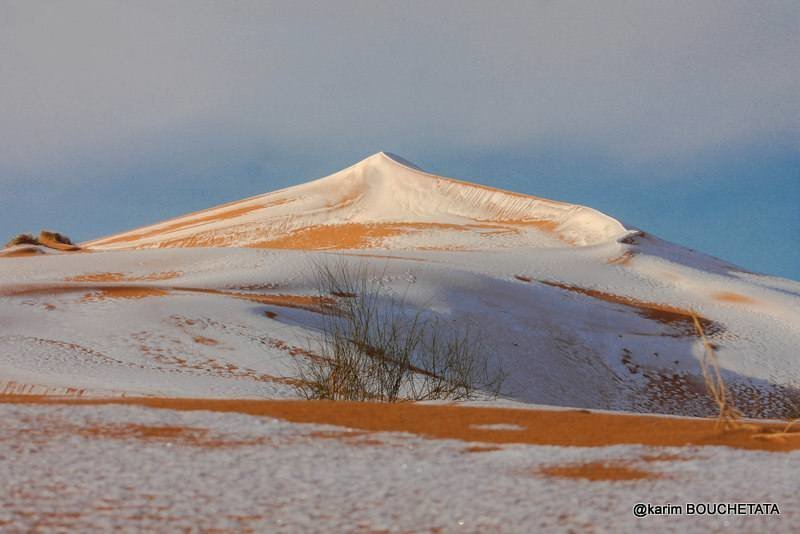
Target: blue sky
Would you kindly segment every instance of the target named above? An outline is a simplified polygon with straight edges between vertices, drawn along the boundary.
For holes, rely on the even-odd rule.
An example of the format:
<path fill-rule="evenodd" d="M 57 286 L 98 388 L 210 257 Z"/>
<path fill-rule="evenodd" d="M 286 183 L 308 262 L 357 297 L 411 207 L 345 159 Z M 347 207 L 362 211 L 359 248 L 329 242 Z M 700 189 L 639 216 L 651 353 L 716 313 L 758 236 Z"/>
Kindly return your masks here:
<path fill-rule="evenodd" d="M 10 2 L 0 3 L 0 232 L 7 236 L 48 226 L 83 240 L 326 175 L 381 149 L 394 152 L 433 172 L 551 198 L 589 205 L 666 239 L 727 259 L 751 270 L 800 279 L 800 52 L 800 4 L 793 2 L 502 2 L 112 2 Z"/>

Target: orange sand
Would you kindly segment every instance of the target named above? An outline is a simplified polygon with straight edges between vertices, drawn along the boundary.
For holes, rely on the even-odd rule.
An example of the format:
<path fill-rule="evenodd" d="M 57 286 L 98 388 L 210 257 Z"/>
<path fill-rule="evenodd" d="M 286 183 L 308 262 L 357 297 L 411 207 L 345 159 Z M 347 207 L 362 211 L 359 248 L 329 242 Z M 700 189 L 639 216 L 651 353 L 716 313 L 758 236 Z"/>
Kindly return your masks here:
<path fill-rule="evenodd" d="M 283 294 L 266 294 L 244 293 L 202 288 L 172 288 L 176 291 L 180 291 L 202 293 L 224 296 L 256 302 L 262 304 L 301 309 L 318 313 L 322 313 L 324 306 L 329 306 L 334 304 L 333 299 L 326 299 L 315 296 Z"/>
<path fill-rule="evenodd" d="M 193 336 L 193 341 L 196 343 L 208 346 L 216 346 L 220 342 L 214 339 L 203 336 Z"/>
<path fill-rule="evenodd" d="M 622 462 L 612 462 L 608 463 L 600 462 L 588 462 L 590 463 L 559 465 L 544 467 L 537 472 L 546 476 L 559 478 L 580 479 L 592 481 L 627 481 L 660 478 L 659 474 L 636 468 Z"/>
<path fill-rule="evenodd" d="M 171 279 L 181 276 L 183 273 L 179 271 L 167 271 L 138 276 L 132 276 L 125 273 L 105 272 L 90 273 L 64 278 L 68 282 L 124 282 L 147 281 L 157 281 Z"/>
<path fill-rule="evenodd" d="M 43 395 L 51 395 L 71 397 L 74 396 L 80 397 L 87 393 L 85 389 L 79 388 L 52 386 L 43 386 L 36 384 L 23 383 L 11 380 L 12 381 L 0 381 L 0 396 Z"/>
<path fill-rule="evenodd" d="M 151 441 L 163 441 L 183 445 L 208 448 L 212 448 L 259 445 L 265 444 L 266 440 L 262 438 L 244 440 L 238 439 L 227 439 L 223 436 L 213 436 L 208 429 L 178 426 L 152 426 L 133 424 L 128 424 L 98 424 L 86 427 L 68 428 L 78 434 L 88 438 Z"/>
<path fill-rule="evenodd" d="M 388 223 L 370 224 L 349 223 L 334 225 L 323 225 L 301 229 L 284 236 L 250 245 L 255 248 L 298 249 L 316 250 L 321 249 L 349 249 L 368 248 L 375 245 L 378 240 L 403 234 L 414 229 L 456 229 L 463 230 L 464 227 L 455 225 L 410 223 Z"/>
<path fill-rule="evenodd" d="M 616 265 L 626 266 L 630 265 L 635 255 L 635 252 L 628 250 L 630 251 L 626 251 L 620 255 L 607 261 L 607 264 Z"/>
<path fill-rule="evenodd" d="M 226 210 L 218 213 L 203 215 L 223 207 L 236 205 L 246 201 L 238 201 L 197 212 L 158 224 L 166 224 L 165 226 L 145 231 L 140 231 L 136 233 L 127 233 L 116 237 L 102 238 L 89 243 L 89 245 L 106 245 L 129 242 L 196 226 L 209 222 L 214 222 L 248 214 L 250 212 L 285 203 L 291 200 L 284 199 Z M 171 224 L 167 224 L 171 221 L 178 221 Z"/>
<path fill-rule="evenodd" d="M 104 287 L 90 293 L 86 293 L 81 300 L 83 302 L 95 302 L 110 299 L 140 299 L 150 297 L 159 297 L 168 295 L 168 291 L 162 289 L 147 287 L 121 286 L 119 287 Z"/>
<path fill-rule="evenodd" d="M 496 446 L 487 446 L 475 445 L 464 448 L 461 452 L 466 453 L 470 453 L 491 452 L 501 450 L 503 448 Z"/>
<path fill-rule="evenodd" d="M 717 292 L 713 296 L 716 300 L 733 303 L 750 304 L 754 304 L 757 302 L 755 300 L 740 294 L 732 292 Z"/>
<path fill-rule="evenodd" d="M 496 223 L 489 226 L 503 225 L 500 227 L 534 227 L 545 232 L 555 234 L 557 233 L 557 229 L 560 224 L 559 222 L 547 219 L 497 219 L 490 221 L 482 221 L 489 223 Z M 562 239 L 564 239 L 560 236 L 558 237 Z"/>
<path fill-rule="evenodd" d="M 638 313 L 648 318 L 662 323 L 681 327 L 693 335 L 697 335 L 694 328 L 694 324 L 691 311 L 663 304 L 641 301 L 629 297 L 612 294 L 590 289 L 549 281 L 541 281 L 547 285 L 578 293 L 608 302 L 619 304 L 635 308 Z M 706 334 L 710 335 L 725 330 L 720 324 L 705 318 L 699 317 L 700 322 Z"/>
<path fill-rule="evenodd" d="M 596 447 L 622 444 L 635 444 L 665 447 L 688 446 L 727 446 L 744 449 L 771 451 L 787 451 L 800 449 L 800 432 L 796 429 L 789 435 L 760 440 L 763 435 L 780 431 L 786 425 L 772 424 L 749 424 L 738 429 L 726 431 L 712 419 L 680 418 L 614 413 L 596 413 L 583 410 L 546 410 L 495 408 L 405 403 L 388 404 L 359 402 L 195 399 L 159 398 L 89 399 L 57 399 L 45 397 L 0 396 L 0 402 L 83 405 L 120 404 L 179 410 L 202 410 L 272 417 L 299 423 L 327 424 L 369 431 L 407 432 L 429 438 L 448 439 L 488 443 L 523 443 L 541 445 Z M 500 424 L 522 427 L 516 430 L 492 430 L 481 426 Z"/>
<path fill-rule="evenodd" d="M 278 294 L 246 293 L 203 288 L 163 287 L 158 287 L 143 285 L 134 285 L 120 284 L 118 285 L 76 286 L 63 285 L 59 286 L 13 286 L 0 289 L 0 296 L 18 297 L 32 295 L 44 295 L 83 292 L 82 302 L 94 302 L 110 299 L 136 299 L 165 296 L 172 292 L 203 293 L 246 300 L 267 305 L 299 309 L 319 313 L 327 306 L 331 306 L 336 302 L 332 299 L 328 299 L 306 295 Z M 95 281 L 99 279 L 110 280 L 117 280 L 120 273 L 97 273 L 84 276 Z M 154 273 L 158 276 L 171 276 L 175 273 Z"/>
<path fill-rule="evenodd" d="M 41 245 L 50 248 L 63 251 L 76 251 L 81 250 L 79 246 L 62 243 L 51 239 L 44 238 L 40 235 L 38 239 Z"/>
<path fill-rule="evenodd" d="M 519 227 L 532 226 L 549 233 L 555 233 L 558 223 L 547 220 L 506 220 L 502 221 L 478 221 L 474 224 L 454 224 L 406 222 L 361 224 L 355 223 L 316 226 L 298 230 L 281 237 L 260 242 L 249 246 L 256 248 L 322 250 L 337 249 L 358 249 L 379 247 L 383 239 L 410 233 L 428 230 L 450 231 L 495 230 L 499 232 L 519 232 Z M 416 247 L 422 249 L 438 249 L 435 247 Z"/>
<path fill-rule="evenodd" d="M 45 285 L 39 286 L 31 286 L 19 285 L 17 286 L 6 286 L 0 288 L 0 296 L 7 297 L 16 297 L 38 295 L 53 295 L 91 290 L 95 288 L 60 286 Z"/>
<path fill-rule="evenodd" d="M 646 455 L 642 456 L 639 461 L 651 463 L 654 462 L 669 462 L 684 461 L 692 458 L 676 454 L 661 453 L 663 454 Z"/>

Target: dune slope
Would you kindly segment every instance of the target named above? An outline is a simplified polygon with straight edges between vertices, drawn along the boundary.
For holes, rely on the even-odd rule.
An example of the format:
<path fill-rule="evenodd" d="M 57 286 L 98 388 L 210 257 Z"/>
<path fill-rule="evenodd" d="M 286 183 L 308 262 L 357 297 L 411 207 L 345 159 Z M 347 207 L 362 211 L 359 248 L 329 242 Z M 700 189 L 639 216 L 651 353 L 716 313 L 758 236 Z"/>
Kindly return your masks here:
<path fill-rule="evenodd" d="M 163 247 L 243 246 L 271 248 L 322 249 L 367 248 L 484 248 L 491 247 L 588 245 L 622 235 L 626 231 L 619 222 L 592 209 L 495 189 L 428 174 L 397 157 L 381 152 L 337 173 L 312 182 L 206 210 L 128 232 L 88 242 L 85 246 L 103 250 Z"/>
<path fill-rule="evenodd" d="M 0 391 L 13 394 L 128 395 L 195 397 L 290 398 L 296 396 L 292 383 L 297 361 L 313 350 L 320 322 L 313 266 L 331 262 L 367 268 L 387 290 L 404 295 L 410 308 L 431 309 L 446 321 L 472 326 L 485 340 L 492 363 L 508 373 L 502 395 L 512 401 L 553 405 L 704 416 L 715 412 L 703 385 L 700 363 L 704 350 L 690 314 L 697 313 L 718 354 L 724 376 L 744 414 L 759 417 L 782 417 L 797 412 L 800 377 L 796 347 L 800 345 L 800 283 L 746 272 L 735 266 L 632 229 L 592 209 L 494 189 L 428 174 L 399 158 L 381 152 L 349 168 L 322 179 L 82 244 L 85 254 L 8 255 L 0 260 Z"/>

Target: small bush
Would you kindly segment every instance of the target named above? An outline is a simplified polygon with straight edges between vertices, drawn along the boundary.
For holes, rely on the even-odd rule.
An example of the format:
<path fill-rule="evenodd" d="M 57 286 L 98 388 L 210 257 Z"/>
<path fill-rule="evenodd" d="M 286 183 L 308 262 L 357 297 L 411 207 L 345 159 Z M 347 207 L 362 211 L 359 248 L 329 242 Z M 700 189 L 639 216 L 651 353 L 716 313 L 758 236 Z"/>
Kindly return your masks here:
<path fill-rule="evenodd" d="M 6 248 L 18 245 L 40 245 L 39 240 L 31 234 L 24 233 L 16 236 L 7 242 L 5 245 Z"/>
<path fill-rule="evenodd" d="M 694 325 L 697 335 L 701 338 L 704 348 L 704 353 L 700 363 L 705 385 L 708 393 L 718 407 L 717 421 L 726 429 L 736 429 L 740 424 L 742 413 L 736 408 L 729 390 L 722 376 L 719 363 L 713 346 L 708 340 L 699 317 L 696 313 L 691 312 Z"/>
<path fill-rule="evenodd" d="M 42 242 L 49 241 L 67 245 L 74 245 L 74 243 L 66 236 L 57 232 L 49 231 L 45 230 L 41 230 L 39 236 L 39 241 Z"/>
<path fill-rule="evenodd" d="M 454 325 L 426 311 L 411 311 L 404 298 L 395 297 L 374 280 L 365 268 L 353 270 L 343 264 L 338 267 L 316 266 L 317 286 L 320 296 L 326 299 L 337 296 L 334 304 L 323 309 L 320 348 L 318 357 L 298 360 L 298 377 L 296 388 L 305 398 L 316 399 L 394 402 L 400 400 L 469 399 L 483 392 L 497 396 L 504 377 L 502 371 L 490 372 L 487 354 L 478 337 L 465 326 Z"/>

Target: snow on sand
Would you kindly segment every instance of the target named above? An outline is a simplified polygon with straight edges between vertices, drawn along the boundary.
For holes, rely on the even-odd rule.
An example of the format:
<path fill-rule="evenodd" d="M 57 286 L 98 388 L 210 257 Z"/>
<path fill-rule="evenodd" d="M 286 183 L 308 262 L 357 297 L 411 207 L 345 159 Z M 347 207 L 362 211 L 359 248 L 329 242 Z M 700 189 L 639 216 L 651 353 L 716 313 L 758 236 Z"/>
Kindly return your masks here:
<path fill-rule="evenodd" d="M 571 447 L 510 443 L 501 436 L 513 434 L 514 429 L 479 430 L 466 439 L 429 439 L 409 433 L 362 431 L 317 423 L 291 423 L 291 410 L 276 411 L 279 418 L 230 412 L 208 411 L 202 400 L 194 407 L 183 401 L 190 410 L 155 410 L 133 405 L 82 405 L 0 404 L 0 476 L 4 482 L 0 490 L 0 525 L 9 530 L 211 530 L 302 532 L 483 532 L 514 532 L 583 530 L 629 532 L 653 529 L 675 532 L 742 532 L 784 530 L 800 519 L 796 506 L 798 483 L 794 471 L 785 467 L 800 459 L 800 452 L 764 452 L 727 447 L 618 445 Z M 657 504 L 741 502 L 778 503 L 781 516 L 682 516 L 633 518 L 632 507 L 641 501 Z M 507 421 L 508 413 L 481 407 L 487 421 Z M 512 419 L 518 427 L 533 421 L 523 417 Z M 417 406 L 400 409 L 461 409 Z M 546 439 L 547 427 L 532 431 Z M 586 423 L 593 416 L 578 413 Z M 438 416 L 424 413 L 417 420 Z"/>
<path fill-rule="evenodd" d="M 0 502 L 0 530 L 161 530 L 523 532 L 550 530 L 638 531 L 646 527 L 670 531 L 775 530 L 797 522 L 798 482 L 790 463 L 798 460 L 798 436 L 764 436 L 764 426 L 723 433 L 710 421 L 652 416 L 635 418 L 580 410 L 622 410 L 685 416 L 714 414 L 699 369 L 704 347 L 690 317 L 698 313 L 740 410 L 751 417 L 785 417 L 799 409 L 800 283 L 746 272 L 725 262 L 658 239 L 592 209 L 504 191 L 428 174 L 398 157 L 380 153 L 326 178 L 82 244 L 79 253 L 32 246 L 0 251 Z M 496 406 L 534 403 L 571 410 L 506 410 L 471 407 L 348 405 L 274 400 L 296 398 L 292 380 L 297 360 L 313 354 L 323 308 L 333 296 L 317 295 L 313 266 L 330 262 L 368 268 L 374 281 L 416 309 L 431 309 L 444 320 L 471 325 L 484 337 L 491 361 L 509 373 Z M 777 502 L 781 517 L 632 517 L 631 509 L 635 503 Z M 75 398 L 124 397 L 125 403 L 80 403 Z M 53 400 L 54 395 L 74 398 L 71 404 Z"/>

